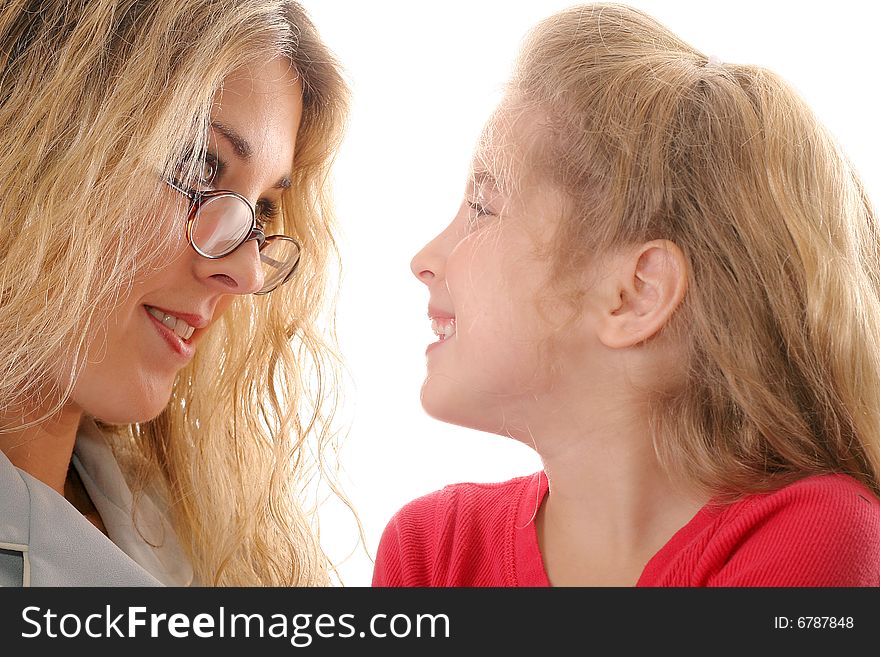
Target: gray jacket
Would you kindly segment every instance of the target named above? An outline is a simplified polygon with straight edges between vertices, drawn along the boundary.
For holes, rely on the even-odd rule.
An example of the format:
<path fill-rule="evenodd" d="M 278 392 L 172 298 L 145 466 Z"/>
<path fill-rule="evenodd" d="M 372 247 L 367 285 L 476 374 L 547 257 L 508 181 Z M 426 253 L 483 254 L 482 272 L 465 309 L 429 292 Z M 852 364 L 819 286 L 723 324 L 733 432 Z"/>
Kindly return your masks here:
<path fill-rule="evenodd" d="M 159 582 L 98 530 L 58 493 L 38 480 L 15 467 L 4 454 L 0 451 L 0 586 L 160 586 Z"/>

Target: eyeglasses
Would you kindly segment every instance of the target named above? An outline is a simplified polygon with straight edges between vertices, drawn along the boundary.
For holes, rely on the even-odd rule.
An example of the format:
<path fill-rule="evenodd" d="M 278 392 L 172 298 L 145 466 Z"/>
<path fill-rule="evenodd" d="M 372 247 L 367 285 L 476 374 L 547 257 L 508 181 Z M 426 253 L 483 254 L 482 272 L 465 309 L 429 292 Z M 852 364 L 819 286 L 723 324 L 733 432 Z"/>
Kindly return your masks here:
<path fill-rule="evenodd" d="M 266 236 L 261 228 L 257 226 L 255 209 L 247 199 L 239 194 L 226 190 L 196 191 L 182 188 L 170 180 L 165 180 L 170 187 L 190 200 L 186 229 L 187 239 L 194 250 L 200 255 L 209 259 L 218 259 L 230 254 L 243 244 L 252 239 L 257 241 L 263 275 L 264 284 L 256 294 L 267 294 L 290 279 L 296 270 L 300 259 L 301 247 L 295 239 L 284 235 Z"/>

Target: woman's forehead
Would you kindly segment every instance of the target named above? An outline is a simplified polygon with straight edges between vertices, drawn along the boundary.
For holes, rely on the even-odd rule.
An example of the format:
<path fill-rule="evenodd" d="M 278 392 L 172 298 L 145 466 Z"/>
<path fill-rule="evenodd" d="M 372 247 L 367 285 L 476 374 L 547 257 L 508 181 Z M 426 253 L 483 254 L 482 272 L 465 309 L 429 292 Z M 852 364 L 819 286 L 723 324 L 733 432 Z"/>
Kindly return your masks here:
<path fill-rule="evenodd" d="M 267 61 L 252 63 L 233 72 L 225 79 L 215 98 L 211 119 L 225 125 L 237 124 L 241 129 L 252 125 L 255 129 L 280 122 L 288 124 L 292 121 L 298 125 L 302 110 L 302 85 L 298 74 L 287 58 L 277 57 Z"/>
<path fill-rule="evenodd" d="M 218 93 L 212 110 L 211 119 L 215 140 L 219 136 L 228 144 L 238 158 L 243 161 L 286 160 L 289 167 L 302 114 L 302 89 L 299 77 L 286 59 L 278 58 L 267 62 L 246 67 L 235 72 L 228 77 Z"/>

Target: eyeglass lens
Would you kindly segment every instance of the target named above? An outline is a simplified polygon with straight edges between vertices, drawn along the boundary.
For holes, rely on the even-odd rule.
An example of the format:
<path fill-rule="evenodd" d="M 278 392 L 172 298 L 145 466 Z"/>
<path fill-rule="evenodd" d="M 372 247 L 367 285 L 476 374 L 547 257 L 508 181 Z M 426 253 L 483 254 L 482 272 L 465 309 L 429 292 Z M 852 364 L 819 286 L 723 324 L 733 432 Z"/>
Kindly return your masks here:
<path fill-rule="evenodd" d="M 298 244 L 290 239 L 269 237 L 263 245 L 260 251 L 260 257 L 262 265 L 264 278 L 264 284 L 261 291 L 271 290 L 286 279 L 297 264 L 300 256 L 300 250 Z"/>
<path fill-rule="evenodd" d="M 203 199 L 198 208 L 192 222 L 191 235 L 193 245 L 203 254 L 213 257 L 221 257 L 230 253 L 242 243 L 250 234 L 252 223 L 251 208 L 242 199 L 232 195 L 222 195 Z M 285 280 L 297 264 L 300 253 L 296 241 L 279 237 L 269 237 L 260 248 L 260 258 L 263 271 L 264 284 L 260 292 L 270 291 Z"/>
<path fill-rule="evenodd" d="M 226 255 L 236 248 L 247 236 L 251 228 L 252 216 L 250 208 L 235 196 L 227 195 L 203 199 L 192 222 L 192 241 L 204 254 L 214 257 Z"/>

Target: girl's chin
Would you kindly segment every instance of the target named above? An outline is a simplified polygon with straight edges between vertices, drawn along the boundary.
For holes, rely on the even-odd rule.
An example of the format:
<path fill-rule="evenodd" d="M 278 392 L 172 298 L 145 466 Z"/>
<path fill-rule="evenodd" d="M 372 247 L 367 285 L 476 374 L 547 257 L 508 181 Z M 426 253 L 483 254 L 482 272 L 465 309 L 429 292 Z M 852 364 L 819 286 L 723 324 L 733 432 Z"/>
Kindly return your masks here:
<path fill-rule="evenodd" d="M 443 395 L 423 387 L 421 398 L 422 408 L 431 418 L 446 423 L 489 433 L 504 434 L 503 418 L 496 417 L 484 407 L 479 407 L 475 404 L 473 399 L 463 399 L 458 395 Z"/>

